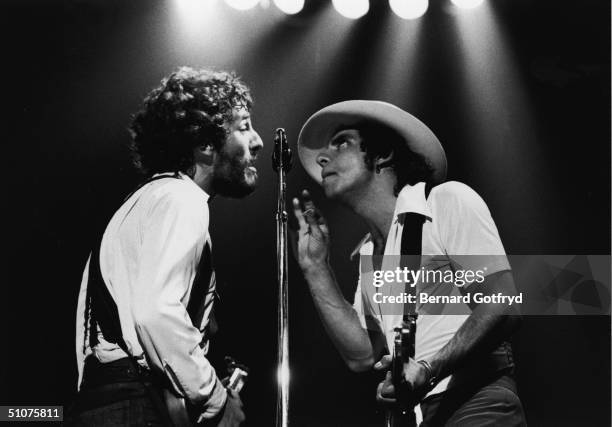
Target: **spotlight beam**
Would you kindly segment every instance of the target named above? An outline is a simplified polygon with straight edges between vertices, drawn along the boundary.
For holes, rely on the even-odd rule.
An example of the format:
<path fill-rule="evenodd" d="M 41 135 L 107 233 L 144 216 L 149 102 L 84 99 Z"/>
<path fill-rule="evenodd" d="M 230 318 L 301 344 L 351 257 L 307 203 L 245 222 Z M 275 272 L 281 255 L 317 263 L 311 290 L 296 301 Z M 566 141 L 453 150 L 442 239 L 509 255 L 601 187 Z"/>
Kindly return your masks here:
<path fill-rule="evenodd" d="M 332 0 L 332 3 L 337 12 L 343 16 L 350 19 L 356 19 L 360 18 L 366 14 L 369 10 L 369 0 Z"/>

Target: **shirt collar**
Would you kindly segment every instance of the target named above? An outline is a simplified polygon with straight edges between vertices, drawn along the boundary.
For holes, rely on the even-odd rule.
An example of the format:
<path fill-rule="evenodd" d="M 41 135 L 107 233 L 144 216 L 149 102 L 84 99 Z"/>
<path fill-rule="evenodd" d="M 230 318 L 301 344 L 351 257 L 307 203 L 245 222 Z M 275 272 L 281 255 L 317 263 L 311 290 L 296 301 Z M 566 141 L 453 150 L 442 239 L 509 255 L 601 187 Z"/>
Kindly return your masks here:
<path fill-rule="evenodd" d="M 367 233 L 364 237 L 354 249 L 351 253 L 349 257 L 350 260 L 353 260 L 356 256 L 360 254 L 363 246 L 371 242 L 371 234 Z"/>
<path fill-rule="evenodd" d="M 425 182 L 419 182 L 413 186 L 408 184 L 401 190 L 398 196 L 394 212 L 394 221 L 397 221 L 399 215 L 406 213 L 417 213 L 427 217 L 430 221 L 432 217 L 425 195 Z M 359 243 L 350 255 L 351 260 L 357 255 L 359 254 L 362 247 L 371 241 L 371 236 L 369 232 Z"/>
<path fill-rule="evenodd" d="M 210 195 L 203 189 L 198 185 L 187 175 L 182 172 L 179 172 L 180 177 L 191 184 L 199 190 L 200 190 L 203 196 L 205 202 L 208 203 L 210 198 Z"/>
<path fill-rule="evenodd" d="M 431 220 L 432 216 L 425 195 L 425 182 L 420 182 L 412 186 L 408 184 L 399 192 L 395 208 L 394 215 L 395 220 L 400 214 L 407 213 L 417 213 L 427 217 Z"/>
<path fill-rule="evenodd" d="M 210 198 L 210 195 L 192 180 L 188 175 L 184 173 L 179 171 L 178 173 L 178 177 L 183 180 L 187 182 L 197 188 L 202 194 L 205 203 L 209 203 L 208 202 Z M 165 173 L 160 173 L 152 175 L 155 177 L 163 175 L 167 175 L 169 177 L 176 177 L 176 173 L 172 173 L 164 172 Z"/>

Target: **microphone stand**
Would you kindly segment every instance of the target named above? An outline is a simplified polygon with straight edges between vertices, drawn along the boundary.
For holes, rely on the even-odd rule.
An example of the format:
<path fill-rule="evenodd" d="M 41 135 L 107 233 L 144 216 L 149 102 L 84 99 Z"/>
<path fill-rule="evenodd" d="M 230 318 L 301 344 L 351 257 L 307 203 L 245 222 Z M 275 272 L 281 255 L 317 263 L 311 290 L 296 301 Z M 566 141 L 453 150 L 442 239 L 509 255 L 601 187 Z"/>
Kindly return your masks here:
<path fill-rule="evenodd" d="M 278 372 L 276 424 L 277 427 L 288 427 L 289 399 L 289 327 L 288 304 L 288 261 L 287 238 L 287 225 L 288 215 L 286 209 L 286 173 L 291 169 L 291 152 L 287 143 L 285 129 L 279 128 L 275 130 L 274 147 L 272 158 L 273 168 L 278 174 L 278 198 L 276 218 L 277 228 L 277 260 L 279 292 L 278 329 Z"/>

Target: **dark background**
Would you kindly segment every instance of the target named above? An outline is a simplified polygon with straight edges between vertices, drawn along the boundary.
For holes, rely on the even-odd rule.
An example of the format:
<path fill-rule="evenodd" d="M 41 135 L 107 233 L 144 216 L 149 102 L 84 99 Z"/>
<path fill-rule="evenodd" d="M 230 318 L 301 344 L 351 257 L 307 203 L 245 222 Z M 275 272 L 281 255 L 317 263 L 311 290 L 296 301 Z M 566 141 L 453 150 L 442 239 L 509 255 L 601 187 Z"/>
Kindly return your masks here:
<path fill-rule="evenodd" d="M 315 110 L 336 101 L 359 98 L 388 100 L 417 115 L 434 130 L 447 150 L 450 179 L 466 182 L 482 195 L 491 209 L 508 254 L 610 254 L 610 1 L 490 0 L 470 19 L 442 1 L 432 0 L 427 15 L 415 22 L 402 21 L 392 15 L 385 1 L 374 1 L 368 16 L 353 22 L 339 16 L 327 1 L 307 1 L 307 9 L 296 17 L 285 17 L 272 6 L 239 13 L 219 2 L 216 17 L 190 30 L 177 16 L 176 2 L 141 0 L 14 0 L 2 2 L 3 33 L 2 101 L 5 163 L 7 259 L 4 280 L 0 404 L 68 404 L 76 389 L 74 326 L 77 294 L 95 220 L 110 213 L 137 182 L 125 149 L 127 123 L 146 93 L 177 65 L 209 66 L 236 70 L 252 87 L 255 99 L 254 122 L 266 145 L 260 160 L 261 189 L 244 201 L 213 199 L 211 229 L 221 286 L 220 331 L 209 356 L 216 363 L 230 353 L 251 367 L 251 378 L 243 396 L 250 425 L 272 426 L 275 406 L 276 309 L 274 175 L 268 163 L 274 127 L 285 127 L 293 145 L 302 124 Z M 610 425 L 610 317 L 530 317 L 515 338 L 520 393 L 530 425 Z M 349 373 L 323 330 L 296 264 L 290 261 L 291 312 L 291 421 L 294 426 L 382 425 L 374 404 L 375 376 Z M 348 212 L 327 201 L 298 164 L 289 176 L 289 197 L 308 187 L 328 218 L 333 234 L 332 260 L 346 296 L 352 300 L 358 267 L 347 259 L 366 227 Z"/>

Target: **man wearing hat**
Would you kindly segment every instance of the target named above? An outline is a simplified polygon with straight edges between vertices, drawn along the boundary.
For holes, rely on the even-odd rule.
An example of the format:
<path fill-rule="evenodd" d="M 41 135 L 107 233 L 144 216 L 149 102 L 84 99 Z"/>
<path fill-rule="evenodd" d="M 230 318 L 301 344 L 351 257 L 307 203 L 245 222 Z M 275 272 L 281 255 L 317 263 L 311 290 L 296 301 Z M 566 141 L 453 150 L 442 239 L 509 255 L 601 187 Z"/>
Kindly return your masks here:
<path fill-rule="evenodd" d="M 485 203 L 470 187 L 457 182 L 446 182 L 446 156 L 438 139 L 428 127 L 412 115 L 391 104 L 378 101 L 351 100 L 331 105 L 312 115 L 302 128 L 298 142 L 300 160 L 305 169 L 322 187 L 326 196 L 339 201 L 363 219 L 370 231 L 358 248 L 361 259 L 360 277 L 353 305 L 344 298 L 328 262 L 330 230 L 305 190 L 301 200 L 293 199 L 294 212 L 299 223 L 298 260 L 326 330 L 350 369 L 354 371 L 389 369 L 396 327 L 401 325 L 404 313 L 373 297 L 373 292 L 389 292 L 390 287 L 374 287 L 363 265 L 366 256 L 383 255 L 382 269 L 391 271 L 402 262 L 396 255 L 409 253 L 422 255 L 415 269 L 455 274 L 458 270 L 480 272 L 480 278 L 458 286 L 416 282 L 416 294 L 444 290 L 450 295 L 512 295 L 515 291 L 509 264 L 495 224 Z M 518 319 L 505 304 L 476 304 L 472 299 L 463 304 L 444 307 L 416 303 L 415 357 L 404 365 L 402 398 L 409 407 L 420 403 L 424 426 L 451 425 L 526 425 L 513 376 L 514 364 L 508 338 L 517 327 Z M 389 374 L 378 387 L 377 398 L 382 404 L 396 404 L 395 391 Z"/>

